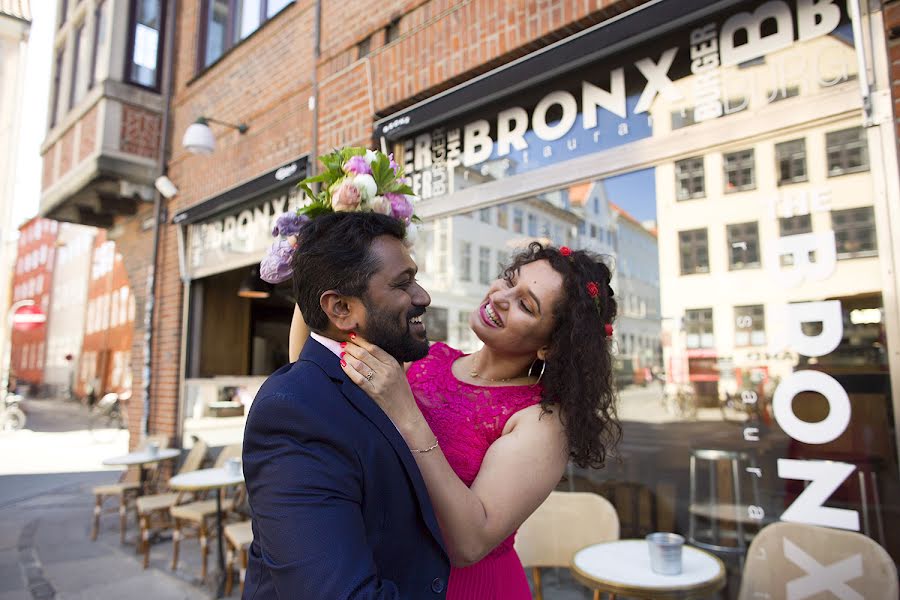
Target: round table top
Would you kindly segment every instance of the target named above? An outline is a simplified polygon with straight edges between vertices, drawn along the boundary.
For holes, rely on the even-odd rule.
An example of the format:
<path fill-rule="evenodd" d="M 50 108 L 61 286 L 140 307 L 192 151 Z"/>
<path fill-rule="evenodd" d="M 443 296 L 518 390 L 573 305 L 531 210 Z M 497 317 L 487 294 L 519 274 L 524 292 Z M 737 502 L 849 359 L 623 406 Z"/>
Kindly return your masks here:
<path fill-rule="evenodd" d="M 649 594 L 653 597 L 676 597 L 703 592 L 712 593 L 725 585 L 725 569 L 722 561 L 710 553 L 687 545 L 683 546 L 682 563 L 682 573 L 678 575 L 661 575 L 651 571 L 648 541 L 640 539 L 627 539 L 592 545 L 576 552 L 571 563 L 572 573 L 585 584 L 615 592 L 638 595 Z"/>
<path fill-rule="evenodd" d="M 172 459 L 178 457 L 180 453 L 179 449 L 161 448 L 155 455 L 146 450 L 137 451 L 124 455 L 103 459 L 102 464 L 109 466 L 125 466 L 149 464 Z"/>
<path fill-rule="evenodd" d="M 208 468 L 189 472 L 177 475 L 173 477 L 169 480 L 168 485 L 173 489 L 193 491 L 220 488 L 242 483 L 244 479 L 242 471 L 236 475 L 234 475 L 224 468 Z"/>

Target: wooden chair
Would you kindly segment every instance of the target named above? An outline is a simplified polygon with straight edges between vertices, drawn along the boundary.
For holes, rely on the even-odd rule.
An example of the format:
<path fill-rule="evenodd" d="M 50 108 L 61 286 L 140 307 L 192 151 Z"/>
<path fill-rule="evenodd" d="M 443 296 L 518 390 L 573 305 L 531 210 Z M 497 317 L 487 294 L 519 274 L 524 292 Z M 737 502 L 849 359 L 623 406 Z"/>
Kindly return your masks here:
<path fill-rule="evenodd" d="M 525 568 L 531 568 L 536 600 L 543 600 L 540 568 L 547 567 L 568 567 L 575 552 L 589 545 L 619 539 L 620 527 L 618 515 L 610 502 L 597 494 L 582 492 L 563 492 L 553 491 L 547 499 L 520 527 L 516 537 L 515 548 Z M 594 590 L 594 600 L 599 600 L 599 590 Z"/>
<path fill-rule="evenodd" d="M 243 596 L 245 576 L 248 565 L 248 557 L 249 547 L 253 539 L 253 535 L 250 520 L 237 523 L 233 523 L 224 527 L 224 534 L 227 546 L 226 573 L 225 595 L 229 596 L 232 590 L 233 582 L 233 574 L 235 566 L 235 559 L 239 557 L 240 562 L 239 569 L 239 595 Z"/>
<path fill-rule="evenodd" d="M 203 499 L 182 504 L 178 503 L 168 509 L 173 521 L 173 555 L 171 569 L 176 570 L 178 564 L 180 544 L 181 540 L 190 537 L 196 537 L 200 540 L 202 563 L 202 578 L 205 579 L 207 574 L 208 545 L 209 533 L 211 529 L 209 521 L 215 519 L 216 513 L 216 499 Z M 242 444 L 238 443 L 226 446 L 221 450 L 214 464 L 214 468 L 224 468 L 229 458 L 241 458 Z M 240 496 L 243 486 L 238 486 L 238 492 L 231 498 L 223 498 L 221 504 L 223 513 L 227 514 L 240 500 Z"/>
<path fill-rule="evenodd" d="M 155 524 L 157 528 L 167 528 L 170 524 L 169 509 L 181 500 L 185 492 L 167 492 L 138 497 L 135 503 L 139 519 L 141 539 L 138 549 L 143 553 L 143 568 L 149 568 L 150 533 Z M 178 471 L 178 475 L 200 469 L 205 458 L 208 448 L 207 444 L 201 440 L 196 440 L 192 448 Z"/>
<path fill-rule="evenodd" d="M 95 504 L 93 512 L 93 520 L 91 532 L 91 540 L 96 540 L 99 532 L 99 525 L 100 517 L 103 512 L 118 512 L 120 521 L 120 541 L 124 544 L 127 525 L 127 511 L 132 505 L 134 500 L 140 493 L 139 468 L 129 468 L 124 471 L 118 482 L 111 484 L 95 486 L 91 489 L 95 497 Z M 143 450 L 152 442 L 156 442 L 161 447 L 165 447 L 168 442 L 167 436 L 148 436 L 144 442 L 138 446 L 135 450 Z M 118 506 L 111 510 L 103 511 L 103 503 L 110 498 L 118 499 Z M 148 469 L 155 473 L 156 469 L 152 466 Z"/>
<path fill-rule="evenodd" d="M 898 574 L 892 558 L 877 542 L 859 533 L 798 523 L 777 522 L 762 529 L 752 541 L 747 556 L 738 600 L 756 600 L 760 598 L 820 597 L 841 598 L 857 597 L 898 600 Z M 818 564 L 822 569 L 848 559 L 856 561 L 862 567 L 859 576 L 840 581 L 830 582 L 820 574 L 808 572 Z M 817 593 L 813 589 L 817 583 L 825 587 Z M 800 590 L 796 586 L 805 586 L 808 593 L 800 594 Z M 829 589 L 837 585 L 846 586 L 839 590 Z"/>

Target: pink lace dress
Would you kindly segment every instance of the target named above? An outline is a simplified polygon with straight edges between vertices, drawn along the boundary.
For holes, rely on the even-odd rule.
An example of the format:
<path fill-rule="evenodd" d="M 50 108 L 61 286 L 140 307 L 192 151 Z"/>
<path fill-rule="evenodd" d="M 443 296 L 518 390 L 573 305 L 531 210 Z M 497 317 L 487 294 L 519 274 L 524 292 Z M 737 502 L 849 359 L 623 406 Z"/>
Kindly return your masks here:
<path fill-rule="evenodd" d="M 463 482 L 469 487 L 474 482 L 486 453 L 492 443 L 499 438 L 508 419 L 517 411 L 540 402 L 540 387 L 531 385 L 494 387 L 473 385 L 459 381 L 452 373 L 451 365 L 464 354 L 442 343 L 435 343 L 427 356 L 410 367 L 407 376 L 417 403 L 438 440 L 441 448 L 450 465 Z M 463 568 L 451 568 L 447 600 L 530 600 L 531 596 L 524 570 L 513 546 L 515 533 L 502 542 L 488 555 L 476 564 Z"/>

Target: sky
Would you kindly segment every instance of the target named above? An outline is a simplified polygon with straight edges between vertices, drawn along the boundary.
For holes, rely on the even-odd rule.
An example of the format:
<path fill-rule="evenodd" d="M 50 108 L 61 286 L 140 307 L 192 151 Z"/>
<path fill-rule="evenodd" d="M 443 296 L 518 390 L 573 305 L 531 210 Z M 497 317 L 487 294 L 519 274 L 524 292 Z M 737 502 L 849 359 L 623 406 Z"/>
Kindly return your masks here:
<path fill-rule="evenodd" d="M 17 161 L 14 203 L 12 214 L 14 226 L 17 226 L 37 213 L 40 196 L 42 164 L 40 154 L 40 146 L 46 134 L 48 95 L 51 76 L 51 62 L 56 3 L 48 0 L 31 0 L 32 23 L 27 50 L 27 61 L 19 143 L 17 151 Z"/>

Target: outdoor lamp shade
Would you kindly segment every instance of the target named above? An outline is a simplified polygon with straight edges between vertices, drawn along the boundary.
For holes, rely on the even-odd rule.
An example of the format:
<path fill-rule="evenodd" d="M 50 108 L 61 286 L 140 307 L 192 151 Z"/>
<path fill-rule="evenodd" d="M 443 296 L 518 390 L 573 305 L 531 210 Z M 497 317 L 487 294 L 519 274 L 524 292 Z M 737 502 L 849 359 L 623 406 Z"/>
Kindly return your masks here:
<path fill-rule="evenodd" d="M 198 119 L 198 121 L 190 125 L 185 132 L 183 137 L 182 144 L 189 152 L 196 154 L 207 155 L 212 154 L 215 149 L 215 138 L 210 128 L 205 121 Z"/>
<path fill-rule="evenodd" d="M 253 269 L 249 275 L 243 280 L 238 290 L 237 295 L 244 298 L 256 298 L 262 299 L 270 297 L 269 285 L 260 278 L 257 270 Z"/>

